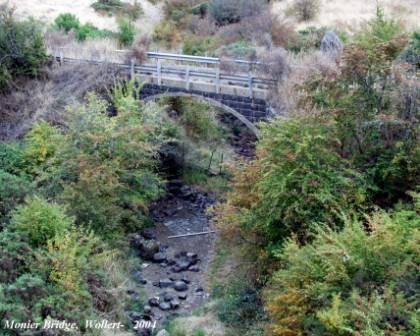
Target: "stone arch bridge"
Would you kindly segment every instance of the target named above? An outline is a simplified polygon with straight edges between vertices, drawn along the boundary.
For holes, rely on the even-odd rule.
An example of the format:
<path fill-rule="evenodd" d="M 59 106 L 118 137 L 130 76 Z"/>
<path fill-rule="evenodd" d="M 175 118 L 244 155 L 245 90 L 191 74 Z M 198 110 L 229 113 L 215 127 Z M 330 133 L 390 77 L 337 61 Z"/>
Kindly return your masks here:
<path fill-rule="evenodd" d="M 267 100 L 270 87 L 275 84 L 274 80 L 267 78 L 262 78 L 257 75 L 261 63 L 238 60 L 222 60 L 218 58 L 153 52 L 147 52 L 147 62 L 138 66 L 133 58 L 127 65 L 127 51 L 119 50 L 106 54 L 90 56 L 75 54 L 65 48 L 61 48 L 52 52 L 54 56 L 61 64 L 68 63 L 111 64 L 127 72 L 131 78 L 135 78 L 143 83 L 140 93 L 141 99 L 146 101 L 157 99 L 164 96 L 181 97 L 193 97 L 220 108 L 233 115 L 241 121 L 258 136 L 259 132 L 254 123 L 268 118 L 271 110 Z"/>

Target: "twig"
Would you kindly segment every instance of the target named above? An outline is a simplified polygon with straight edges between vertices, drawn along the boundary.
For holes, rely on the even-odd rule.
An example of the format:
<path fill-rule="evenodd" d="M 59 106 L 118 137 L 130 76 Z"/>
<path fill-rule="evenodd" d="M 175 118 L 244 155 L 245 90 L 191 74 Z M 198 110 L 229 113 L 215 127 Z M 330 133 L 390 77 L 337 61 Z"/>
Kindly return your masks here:
<path fill-rule="evenodd" d="M 179 235 L 172 236 L 168 236 L 168 239 L 179 238 L 193 236 L 203 235 L 208 234 L 215 233 L 215 231 L 204 231 L 206 232 L 191 233 Z"/>

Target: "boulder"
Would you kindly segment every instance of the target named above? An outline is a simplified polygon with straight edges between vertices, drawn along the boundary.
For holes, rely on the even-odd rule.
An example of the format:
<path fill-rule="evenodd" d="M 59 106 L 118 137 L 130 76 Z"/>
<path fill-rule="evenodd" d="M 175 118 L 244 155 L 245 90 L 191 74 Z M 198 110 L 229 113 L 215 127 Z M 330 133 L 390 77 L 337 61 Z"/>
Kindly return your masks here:
<path fill-rule="evenodd" d="M 148 304 L 152 307 L 156 307 L 159 306 L 160 301 L 159 297 L 152 297 L 154 298 L 150 298 L 148 302 L 150 303 Z"/>
<path fill-rule="evenodd" d="M 176 281 L 174 284 L 174 289 L 177 291 L 181 291 L 179 292 L 186 291 L 188 290 L 188 287 L 186 283 L 182 281 Z"/>
<path fill-rule="evenodd" d="M 340 39 L 335 33 L 331 31 L 327 31 L 321 41 L 320 50 L 327 55 L 335 59 L 339 57 L 341 54 L 344 48 L 344 46 Z"/>
<path fill-rule="evenodd" d="M 170 301 L 170 305 L 172 309 L 178 309 L 180 305 L 180 302 L 176 299 L 174 299 Z"/>
<path fill-rule="evenodd" d="M 153 255 L 153 262 L 160 263 L 166 261 L 167 257 L 166 259 L 166 254 L 162 252 L 158 252 Z"/>
<path fill-rule="evenodd" d="M 146 260 L 153 260 L 153 256 L 157 253 L 159 252 L 160 246 L 159 248 L 159 244 L 156 240 L 150 239 L 146 239 L 139 235 L 135 235 L 133 239 L 132 240 L 132 245 L 138 250 L 141 257 Z"/>
<path fill-rule="evenodd" d="M 171 304 L 166 302 L 163 302 L 159 304 L 159 309 L 163 310 L 164 311 L 170 310 L 171 308 Z"/>
<path fill-rule="evenodd" d="M 172 295 L 169 293 L 164 293 L 163 298 L 165 302 L 168 302 L 174 299 Z"/>
<path fill-rule="evenodd" d="M 150 228 L 145 228 L 141 233 L 142 236 L 146 239 L 151 239 L 155 240 L 156 239 L 156 235 L 154 231 L 154 229 Z"/>
<path fill-rule="evenodd" d="M 163 279 L 159 280 L 159 287 L 162 288 L 166 288 L 170 287 L 174 285 L 174 282 L 172 280 L 168 279 Z"/>
<path fill-rule="evenodd" d="M 181 300 L 186 300 L 188 296 L 187 293 L 183 292 L 185 293 L 180 293 L 178 294 L 178 298 Z"/>

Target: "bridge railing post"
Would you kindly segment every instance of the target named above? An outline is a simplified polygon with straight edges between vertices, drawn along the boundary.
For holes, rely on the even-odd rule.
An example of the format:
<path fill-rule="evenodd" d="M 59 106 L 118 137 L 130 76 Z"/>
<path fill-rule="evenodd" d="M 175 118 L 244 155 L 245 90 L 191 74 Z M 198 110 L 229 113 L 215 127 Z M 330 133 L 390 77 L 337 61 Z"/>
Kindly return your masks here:
<path fill-rule="evenodd" d="M 220 93 L 220 68 L 216 68 L 216 72 L 215 81 L 216 92 L 217 94 Z"/>
<path fill-rule="evenodd" d="M 253 88 L 253 77 L 251 72 L 248 72 L 248 79 L 249 93 L 249 97 L 252 99 L 254 95 Z"/>
<path fill-rule="evenodd" d="M 186 90 L 189 91 L 190 91 L 190 68 L 189 64 L 187 64 L 186 69 L 186 79 L 185 77 L 186 83 Z"/>
<path fill-rule="evenodd" d="M 60 55 L 59 53 L 60 59 L 60 64 L 62 67 L 64 60 L 63 51 L 64 50 L 60 49 Z"/>
<path fill-rule="evenodd" d="M 157 62 L 157 68 L 158 84 L 159 86 L 162 85 L 162 70 L 161 61 L 158 57 Z"/>
<path fill-rule="evenodd" d="M 133 57 L 130 62 L 130 79 L 133 80 L 135 76 L 135 60 Z"/>

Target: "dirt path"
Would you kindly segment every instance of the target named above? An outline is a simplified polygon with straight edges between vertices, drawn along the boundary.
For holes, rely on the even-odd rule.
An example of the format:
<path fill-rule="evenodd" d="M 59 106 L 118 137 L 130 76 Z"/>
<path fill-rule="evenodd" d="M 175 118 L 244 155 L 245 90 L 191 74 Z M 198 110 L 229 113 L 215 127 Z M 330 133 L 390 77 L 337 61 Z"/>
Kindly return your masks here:
<path fill-rule="evenodd" d="M 167 185 L 168 193 L 166 197 L 155 204 L 151 211 L 156 223 L 155 228 L 146 230 L 134 238 L 134 245 L 143 256 L 144 261 L 132 273 L 133 279 L 137 286 L 133 293 L 140 292 L 147 297 L 146 303 L 143 307 L 143 312 L 129 312 L 129 317 L 134 321 L 141 319 L 156 321 L 158 330 L 164 326 L 165 321 L 169 318 L 177 315 L 188 314 L 208 301 L 210 297 L 209 290 L 206 286 L 209 265 L 212 259 L 214 234 L 210 234 L 183 238 L 168 239 L 169 236 L 206 231 L 210 230 L 211 222 L 206 212 L 207 207 L 215 203 L 215 198 L 197 191 L 174 180 Z M 145 330 L 142 335 L 148 335 Z"/>

